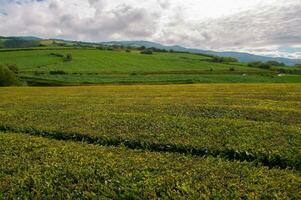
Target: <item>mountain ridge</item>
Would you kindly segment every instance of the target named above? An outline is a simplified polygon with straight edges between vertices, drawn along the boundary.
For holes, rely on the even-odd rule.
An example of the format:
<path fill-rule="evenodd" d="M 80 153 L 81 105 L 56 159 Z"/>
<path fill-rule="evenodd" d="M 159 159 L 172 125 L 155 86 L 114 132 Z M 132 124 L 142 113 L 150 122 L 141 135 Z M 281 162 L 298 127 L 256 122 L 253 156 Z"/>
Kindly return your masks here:
<path fill-rule="evenodd" d="M 301 63 L 301 59 L 295 59 L 280 57 L 273 57 L 257 55 L 249 53 L 240 52 L 228 51 L 221 52 L 209 50 L 205 50 L 194 48 L 188 48 L 177 45 L 172 45 L 170 46 L 148 41 L 138 40 L 136 41 L 119 41 L 101 42 L 101 44 L 112 45 L 119 45 L 128 46 L 139 47 L 144 46 L 147 48 L 155 48 L 169 50 L 188 52 L 193 53 L 206 54 L 219 56 L 232 57 L 237 58 L 239 61 L 244 62 L 249 62 L 260 61 L 264 62 L 269 61 L 275 61 L 284 63 L 287 65 L 292 66 L 296 64 L 300 64 Z"/>

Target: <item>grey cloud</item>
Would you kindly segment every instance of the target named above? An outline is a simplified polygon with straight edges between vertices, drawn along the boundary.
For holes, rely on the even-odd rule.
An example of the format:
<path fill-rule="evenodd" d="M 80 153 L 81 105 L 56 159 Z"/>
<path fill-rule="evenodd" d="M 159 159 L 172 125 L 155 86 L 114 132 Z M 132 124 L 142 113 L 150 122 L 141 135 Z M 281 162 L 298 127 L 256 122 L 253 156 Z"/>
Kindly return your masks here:
<path fill-rule="evenodd" d="M 98 20 L 92 21 L 91 26 L 92 27 L 90 34 L 93 35 L 95 28 L 99 30 L 101 34 L 102 38 L 109 36 L 111 34 L 117 34 L 122 37 L 119 39 L 123 39 L 122 36 L 126 38 L 133 38 L 137 37 L 142 39 L 145 37 L 151 37 L 157 29 L 158 24 L 160 20 L 160 13 L 149 13 L 146 9 L 142 8 L 137 8 L 127 5 L 122 4 L 110 11 L 103 12 L 97 12 L 95 18 L 103 20 Z"/>
<path fill-rule="evenodd" d="M 161 8 L 166 9 L 168 9 L 169 8 L 171 4 L 170 0 L 157 0 L 157 1 Z"/>
<path fill-rule="evenodd" d="M 114 7 L 107 6 L 110 4 L 110 0 L 87 0 L 88 4 L 95 12 L 92 13 L 92 17 L 84 18 L 80 17 L 78 12 L 66 9 L 74 6 L 74 1 L 68 0 L 49 0 L 42 3 L 35 0 L 24 0 L 22 6 L 13 7 L 13 3 L 6 4 L 0 8 L 0 34 L 5 35 L 33 35 L 43 37 L 56 37 L 75 40 L 97 41 L 118 40 L 151 40 L 167 44 L 177 44 L 192 47 L 211 49 L 233 50 L 246 49 L 250 51 L 267 52 L 259 49 L 270 49 L 270 51 L 276 51 L 275 46 L 289 47 L 293 45 L 301 45 L 301 4 L 296 0 L 289 1 L 290 3 L 271 5 L 267 7 L 247 11 L 230 16 L 213 19 L 198 23 L 187 20 L 182 7 L 169 0 L 154 0 L 155 6 L 149 9 L 132 4 L 124 3 L 118 4 Z M 8 2 L 22 2 L 14 0 Z M 294 56 L 298 56 L 301 54 L 295 53 Z"/>
<path fill-rule="evenodd" d="M 65 5 L 57 1 L 52 1 L 35 12 L 32 12 L 33 7 L 28 7 L 24 6 L 21 10 L 14 10 L 12 6 L 9 11 L 9 15 L 4 18 L 0 15 L 0 21 L 3 21 L 2 26 L 0 23 L 0 32 L 7 35 L 26 34 L 50 37 L 57 37 L 69 39 L 78 39 L 90 41 L 99 41 L 116 39 L 149 38 L 154 34 L 160 21 L 160 13 L 156 12 L 150 12 L 144 8 L 137 8 L 131 5 L 121 4 L 110 10 L 105 10 L 104 7 L 105 6 L 104 1 L 90 1 L 90 3 L 96 3 L 95 10 L 96 10 L 94 18 L 81 18 L 77 15 L 73 13 L 65 13 Z M 18 16 L 13 18 L 13 15 Z M 99 6 L 101 3 L 103 6 Z"/>
<path fill-rule="evenodd" d="M 196 29 L 199 33 L 200 38 L 199 43 L 208 48 L 222 48 L 242 46 L 254 47 L 257 46 L 282 45 L 286 45 L 301 44 L 301 34 L 300 36 L 301 28 L 301 4 L 295 4 L 288 7 L 272 7 L 261 10 L 252 10 L 232 16 L 200 23 Z"/>

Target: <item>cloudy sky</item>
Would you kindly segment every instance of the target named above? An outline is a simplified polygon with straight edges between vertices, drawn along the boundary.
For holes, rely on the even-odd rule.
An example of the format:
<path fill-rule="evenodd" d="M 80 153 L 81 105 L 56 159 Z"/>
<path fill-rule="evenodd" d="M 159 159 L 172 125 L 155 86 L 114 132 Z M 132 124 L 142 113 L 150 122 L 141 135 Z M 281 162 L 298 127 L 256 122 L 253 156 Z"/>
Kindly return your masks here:
<path fill-rule="evenodd" d="M 9 36 L 37 36 L 45 38 L 57 38 L 88 41 L 135 40 L 147 40 L 170 45 L 179 45 L 204 49 L 249 52 L 262 55 L 279 56 L 294 58 L 301 58 L 301 0 L 178 0 L 51 0 L 0 0 L 0 35 Z"/>

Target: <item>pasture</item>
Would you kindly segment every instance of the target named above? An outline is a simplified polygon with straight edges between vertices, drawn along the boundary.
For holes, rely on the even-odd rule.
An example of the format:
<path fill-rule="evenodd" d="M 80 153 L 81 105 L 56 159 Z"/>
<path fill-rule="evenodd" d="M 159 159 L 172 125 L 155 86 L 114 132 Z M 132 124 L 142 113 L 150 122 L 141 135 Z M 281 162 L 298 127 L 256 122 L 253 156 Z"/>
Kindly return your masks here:
<path fill-rule="evenodd" d="M 4 50 L 0 51 L 0 65 L 15 65 L 19 70 L 19 77 L 30 85 L 80 85 L 103 84 L 130 84 L 145 83 L 149 84 L 192 83 L 290 83 L 301 83 L 301 75 L 288 73 L 278 77 L 276 68 L 269 70 L 252 67 L 248 67 L 247 63 L 242 63 L 238 62 L 232 63 L 222 63 L 212 62 L 212 58 L 204 55 L 198 55 L 186 53 L 168 53 L 156 52 L 150 55 L 141 54 L 140 51 L 135 51 L 127 52 L 124 50 L 108 50 L 60 48 L 55 49 L 35 48 L 37 49 L 9 50 Z M 72 59 L 68 61 L 64 58 L 68 54 L 72 55 Z M 288 72 L 296 68 L 291 67 L 284 67 Z"/>

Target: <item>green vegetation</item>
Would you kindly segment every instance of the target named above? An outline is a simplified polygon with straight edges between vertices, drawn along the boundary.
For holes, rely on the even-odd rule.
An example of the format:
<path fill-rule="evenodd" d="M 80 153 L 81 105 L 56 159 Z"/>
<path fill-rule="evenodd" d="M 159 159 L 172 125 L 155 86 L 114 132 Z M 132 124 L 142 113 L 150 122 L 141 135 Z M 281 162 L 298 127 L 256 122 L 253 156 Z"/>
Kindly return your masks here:
<path fill-rule="evenodd" d="M 0 88 L 0 160 L 0 199 L 21 198 L 53 199 L 62 198 L 81 198 L 146 199 L 188 198 L 192 199 L 207 198 L 240 199 L 246 198 L 263 199 L 300 199 L 301 173 L 300 153 L 301 137 L 301 84 L 194 84 L 192 85 L 160 85 L 104 86 L 44 88 L 34 87 Z"/>
<path fill-rule="evenodd" d="M 242 199 L 246 198 L 265 199 L 299 199 L 301 179 L 299 175 L 289 170 L 269 169 L 265 167 L 256 167 L 252 164 L 246 162 L 228 161 L 220 158 L 204 157 L 189 157 L 177 154 L 134 151 L 123 148 L 101 147 L 81 143 L 57 141 L 36 137 L 29 137 L 22 134 L 0 133 L 0 168 L 0 198 L 7 199 L 19 198 L 26 199 L 91 199 L 95 198 L 122 199 L 204 199 L 210 198 L 225 199 Z"/>
<path fill-rule="evenodd" d="M 18 79 L 17 77 L 18 69 L 15 65 L 11 65 L 5 66 L 0 65 L 0 86 L 5 86 L 20 85 L 21 83 Z"/>
<path fill-rule="evenodd" d="M 134 85 L 112 85 L 77 87 L 0 87 L 0 199 L 97 199 L 101 198 L 116 199 L 300 199 L 301 177 L 301 84 L 301 72 L 299 66 L 287 67 L 280 63 L 272 61 L 267 62 L 241 63 L 232 58 L 170 51 L 144 47 L 126 48 L 119 46 L 105 46 L 71 42 L 45 40 L 39 43 L 39 47 L 25 48 L 29 43 L 24 42 L 24 49 L 0 49 L 0 86 L 20 85 L 22 81 L 35 86 L 67 86 L 97 84 L 136 84 Z M 0 47 L 6 47 L 7 43 L 0 38 Z M 219 84 L 187 84 L 189 83 L 221 83 Z M 181 85 L 174 83 L 187 83 Z"/>
<path fill-rule="evenodd" d="M 273 66 L 266 69 L 256 66 L 250 66 L 246 63 L 235 62 L 229 58 L 222 58 L 218 62 L 213 60 L 220 58 L 215 56 L 198 55 L 186 53 L 172 52 L 173 53 L 159 51 L 155 49 L 145 49 L 140 52 L 152 52 L 152 54 L 145 55 L 134 49 L 129 51 L 119 47 L 111 50 L 89 49 L 79 49 L 66 47 L 49 49 L 43 47 L 34 49 L 19 49 L 9 50 L 5 49 L 0 52 L 0 65 L 16 65 L 19 69 L 19 76 L 30 85 L 70 85 L 93 84 L 118 83 L 189 83 L 227 83 L 231 82 L 238 83 L 245 83 L 271 82 L 269 83 L 301 82 L 299 70 L 297 67 L 292 68 L 279 66 Z M 285 74 L 279 77 L 277 73 Z M 52 73 L 54 72 L 64 72 L 62 73 Z"/>
<path fill-rule="evenodd" d="M 142 49 L 141 54 L 153 54 L 153 52 L 152 51 L 147 49 L 148 50 L 143 50 Z"/>
<path fill-rule="evenodd" d="M 269 62 L 265 63 L 261 62 L 257 61 L 258 62 L 252 62 L 247 65 L 250 67 L 255 67 L 265 69 L 270 69 L 272 67 L 271 63 L 267 63 Z"/>
<path fill-rule="evenodd" d="M 16 131 L 20 130 L 34 134 L 47 133 L 56 133 L 60 135 L 76 134 L 80 137 L 88 136 L 92 138 L 93 142 L 108 141 L 118 142 L 131 141 L 136 145 L 144 149 L 171 146 L 169 147 L 183 152 L 207 150 L 217 154 L 227 156 L 227 152 L 236 151 L 238 157 L 248 154 L 255 160 L 262 162 L 267 158 L 267 163 L 275 158 L 275 165 L 300 168 L 300 161 L 299 146 L 301 142 L 300 133 L 301 114 L 298 101 L 300 85 L 268 85 L 259 89 L 257 85 L 219 85 L 173 86 L 125 86 L 99 87 L 84 88 L 36 89 L 16 90 L 17 98 L 13 96 L 3 99 L 0 118 L 3 127 L 9 127 Z M 33 105 L 30 100 L 31 95 L 43 89 L 43 96 L 34 95 Z M 3 89 L 2 96 L 6 96 L 15 92 Z M 14 110 L 5 107 L 9 103 Z M 279 100 L 279 90 L 283 91 Z M 241 91 L 248 91 L 244 96 Z M 216 94 L 211 92 L 216 91 L 221 91 Z M 63 102 L 67 97 L 69 102 Z M 27 99 L 27 104 L 22 98 Z M 77 98 L 72 98 L 75 94 Z M 293 105 L 291 101 L 296 101 Z"/>
<path fill-rule="evenodd" d="M 35 47 L 39 47 L 40 45 L 39 41 L 27 40 L 16 38 L 10 38 L 12 39 L 7 39 L 2 43 L 3 47 L 8 48 L 22 48 Z"/>
<path fill-rule="evenodd" d="M 213 62 L 223 63 L 226 62 L 224 63 L 234 62 L 238 62 L 238 60 L 234 58 L 230 57 L 225 57 L 213 56 L 211 60 Z"/>
<path fill-rule="evenodd" d="M 249 68 L 250 67 L 254 67 L 258 68 L 271 70 L 276 71 L 278 71 L 278 73 L 298 74 L 301 74 L 301 71 L 297 66 L 293 67 L 285 67 L 285 65 L 284 63 L 280 63 L 276 61 L 269 61 L 267 62 L 252 62 L 248 63 Z"/>

